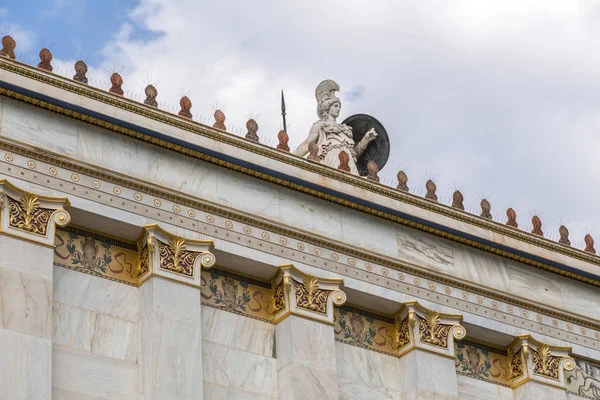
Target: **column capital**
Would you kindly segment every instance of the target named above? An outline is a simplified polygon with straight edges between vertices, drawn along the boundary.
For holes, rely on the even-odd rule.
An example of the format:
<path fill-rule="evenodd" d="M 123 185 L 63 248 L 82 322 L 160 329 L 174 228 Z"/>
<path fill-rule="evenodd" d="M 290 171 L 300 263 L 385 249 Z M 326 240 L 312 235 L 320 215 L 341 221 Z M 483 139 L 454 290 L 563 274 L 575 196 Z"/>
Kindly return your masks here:
<path fill-rule="evenodd" d="M 550 346 L 536 340 L 529 334 L 518 336 L 516 340 L 508 347 L 508 353 L 511 372 L 512 385 L 513 389 L 518 387 L 530 381 L 534 381 L 564 389 L 566 389 L 566 381 L 564 371 L 572 371 L 576 366 L 574 359 L 568 355 L 572 348 L 566 347 Z"/>
<path fill-rule="evenodd" d="M 37 243 L 50 247 L 54 247 L 55 227 L 69 225 L 71 218 L 69 214 L 64 208 L 70 205 L 68 198 L 38 195 L 18 188 L 4 179 L 0 179 L 0 233 Z"/>
<path fill-rule="evenodd" d="M 272 283 L 273 291 L 273 304 L 274 322 L 278 323 L 292 314 L 334 325 L 334 305 L 342 306 L 346 301 L 347 295 L 339 288 L 344 285 L 342 279 L 321 278 L 306 274 L 290 264 L 279 266 L 279 271 Z"/>
<path fill-rule="evenodd" d="M 139 256 L 137 268 L 138 276 L 138 286 L 154 275 L 199 288 L 201 283 L 201 267 L 210 268 L 215 264 L 216 258 L 211 251 L 215 245 L 209 240 L 197 240 L 184 238 L 168 233 L 157 225 L 144 225 L 144 233 L 137 243 Z"/>
<path fill-rule="evenodd" d="M 466 329 L 460 324 L 462 321 L 462 315 L 441 313 L 426 308 L 416 301 L 408 301 L 403 304 L 400 310 L 395 317 L 395 326 L 394 343 L 399 355 L 402 356 L 415 349 L 423 350 L 453 359 L 455 358 L 455 340 L 462 340 L 466 335 Z"/>

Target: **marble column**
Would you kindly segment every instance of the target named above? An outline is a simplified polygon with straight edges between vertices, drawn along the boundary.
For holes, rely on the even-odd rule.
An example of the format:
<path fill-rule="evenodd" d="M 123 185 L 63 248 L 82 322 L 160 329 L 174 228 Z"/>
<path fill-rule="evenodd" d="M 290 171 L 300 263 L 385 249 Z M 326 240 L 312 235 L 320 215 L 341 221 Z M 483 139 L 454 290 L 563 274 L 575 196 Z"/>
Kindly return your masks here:
<path fill-rule="evenodd" d="M 279 400 L 290 400 L 315 399 L 326 400 L 339 398 L 337 380 L 335 346 L 333 322 L 333 306 L 345 304 L 346 296 L 339 288 L 344 282 L 340 279 L 329 279 L 319 278 L 305 274 L 291 265 L 280 266 L 280 272 L 273 282 L 274 294 L 274 320 L 276 324 L 276 353 L 278 366 Z"/>
<path fill-rule="evenodd" d="M 508 348 L 514 400 L 537 399 L 567 399 L 565 370 L 573 370 L 576 366 L 574 360 L 569 356 L 570 348 L 564 347 L 549 346 L 534 339 L 529 335 L 520 335 Z"/>
<path fill-rule="evenodd" d="M 415 301 L 409 301 L 404 304 L 395 318 L 395 345 L 398 349 L 400 357 L 400 383 L 402 399 L 432 398 L 444 400 L 453 400 L 458 399 L 458 388 L 455 367 L 455 340 L 460 340 L 466 336 L 466 329 L 459 323 L 463 321 L 461 315 L 439 313 L 425 308 Z"/>
<path fill-rule="evenodd" d="M 140 304 L 139 327 L 139 341 L 138 386 L 141 398 L 146 400 L 173 399 L 203 399 L 201 312 L 201 299 L 200 295 L 201 267 L 208 268 L 215 264 L 215 257 L 210 251 L 213 246 L 213 242 L 185 239 L 169 234 L 155 225 L 145 226 L 144 236 L 138 241 L 139 257 L 138 267 Z"/>
<path fill-rule="evenodd" d="M 69 204 L 67 199 L 40 196 L 20 190 L 4 180 L 0 179 L 0 384 L 1 398 L 42 400 L 51 398 L 52 370 L 52 309 L 53 251 L 56 225 L 65 227 L 70 221 L 70 216 L 63 208 Z"/>

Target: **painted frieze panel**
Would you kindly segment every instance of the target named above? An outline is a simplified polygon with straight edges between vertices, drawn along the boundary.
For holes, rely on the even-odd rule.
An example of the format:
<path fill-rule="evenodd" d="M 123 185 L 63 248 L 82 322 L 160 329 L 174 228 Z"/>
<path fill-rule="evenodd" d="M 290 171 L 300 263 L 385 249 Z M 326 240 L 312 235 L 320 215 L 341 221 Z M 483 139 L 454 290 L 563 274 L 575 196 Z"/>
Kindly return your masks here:
<path fill-rule="evenodd" d="M 343 306 L 334 308 L 334 320 L 335 338 L 339 341 L 348 344 L 379 352 L 397 356 L 398 354 L 394 347 L 394 335 L 395 327 L 393 319 L 361 310 L 348 306 Z"/>
<path fill-rule="evenodd" d="M 567 392 L 589 399 L 600 400 L 600 364 L 595 364 L 579 359 L 575 359 L 576 367 L 574 370 L 565 372 L 567 388 Z"/>
<path fill-rule="evenodd" d="M 456 343 L 456 354 L 455 365 L 457 373 L 465 376 L 505 386 L 510 386 L 511 374 L 507 353 L 503 351 L 476 343 L 464 340 Z"/>
<path fill-rule="evenodd" d="M 272 285 L 221 270 L 214 268 L 208 270 L 202 270 L 201 275 L 201 290 L 202 304 L 223 310 L 270 322 L 272 322 L 273 310 L 273 304 L 271 286 Z"/>
<path fill-rule="evenodd" d="M 54 264 L 81 272 L 134 285 L 137 285 L 137 267 L 138 253 L 135 245 L 102 236 L 94 233 L 71 227 L 56 229 L 55 241 Z"/>

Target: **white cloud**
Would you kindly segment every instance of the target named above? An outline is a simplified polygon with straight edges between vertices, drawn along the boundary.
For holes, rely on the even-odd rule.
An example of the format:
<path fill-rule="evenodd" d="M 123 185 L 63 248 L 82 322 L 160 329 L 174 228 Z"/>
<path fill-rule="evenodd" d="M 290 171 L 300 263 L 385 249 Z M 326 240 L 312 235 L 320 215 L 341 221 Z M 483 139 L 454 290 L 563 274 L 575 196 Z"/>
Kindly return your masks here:
<path fill-rule="evenodd" d="M 341 85 L 343 99 L 360 89 L 360 95 L 343 104 L 342 117 L 361 112 L 372 114 L 387 127 L 392 143 L 391 159 L 381 175 L 393 179 L 398 164 L 408 165 L 410 186 L 422 188 L 428 174 L 437 175 L 438 194 L 449 198 L 456 185 L 463 187 L 467 203 L 478 209 L 479 193 L 491 194 L 492 212 L 502 215 L 508 206 L 516 208 L 521 226 L 530 225 L 531 209 L 541 213 L 545 232 L 556 233 L 560 221 L 568 221 L 573 241 L 582 242 L 584 232 L 600 222 L 600 213 L 594 200 L 599 197 L 600 165 L 596 153 L 600 140 L 600 53 L 595 50 L 600 39 L 600 10 L 593 1 L 517 0 L 499 2 L 460 0 L 453 1 L 337 0 L 226 2 L 206 2 L 144 0 L 130 13 L 130 20 L 103 50 L 104 60 L 97 73 L 107 81 L 111 65 L 124 65 L 125 89 L 142 93 L 148 75 L 160 79 L 158 99 L 176 105 L 183 91 L 192 90 L 193 112 L 212 115 L 211 102 L 226 103 L 227 125 L 243 127 L 249 111 L 260 114 L 259 136 L 273 141 L 280 126 L 279 91 L 285 91 L 292 146 L 303 140 L 315 118 L 314 87 L 324 78 L 333 78 Z M 135 25 L 159 34 L 154 40 L 140 40 L 135 36 Z"/>

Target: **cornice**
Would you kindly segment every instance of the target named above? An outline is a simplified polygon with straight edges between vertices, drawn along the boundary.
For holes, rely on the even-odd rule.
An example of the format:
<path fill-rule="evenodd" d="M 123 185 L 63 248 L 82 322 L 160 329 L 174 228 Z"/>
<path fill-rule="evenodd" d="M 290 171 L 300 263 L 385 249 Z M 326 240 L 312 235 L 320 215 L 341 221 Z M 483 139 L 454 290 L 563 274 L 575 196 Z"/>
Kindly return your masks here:
<path fill-rule="evenodd" d="M 547 250 L 600 267 L 600 257 L 555 242 L 544 238 L 437 203 L 361 178 L 353 176 L 319 164 L 315 164 L 289 154 L 203 125 L 131 100 L 55 75 L 51 74 L 12 60 L 0 59 L 0 69 L 124 110 L 213 140 L 347 184 L 425 210 Z M 483 243 L 427 224 L 425 220 L 414 220 L 409 217 L 396 215 L 369 205 L 361 204 L 346 196 L 337 196 L 318 189 L 251 168 L 195 150 L 79 112 L 26 95 L 0 86 L 0 94 L 53 112 L 61 115 L 97 126 L 230 169 L 267 181 L 333 202 L 451 240 L 579 280 L 579 274 L 529 257 L 514 253 L 487 243 Z M 595 279 L 587 279 L 588 284 Z"/>

